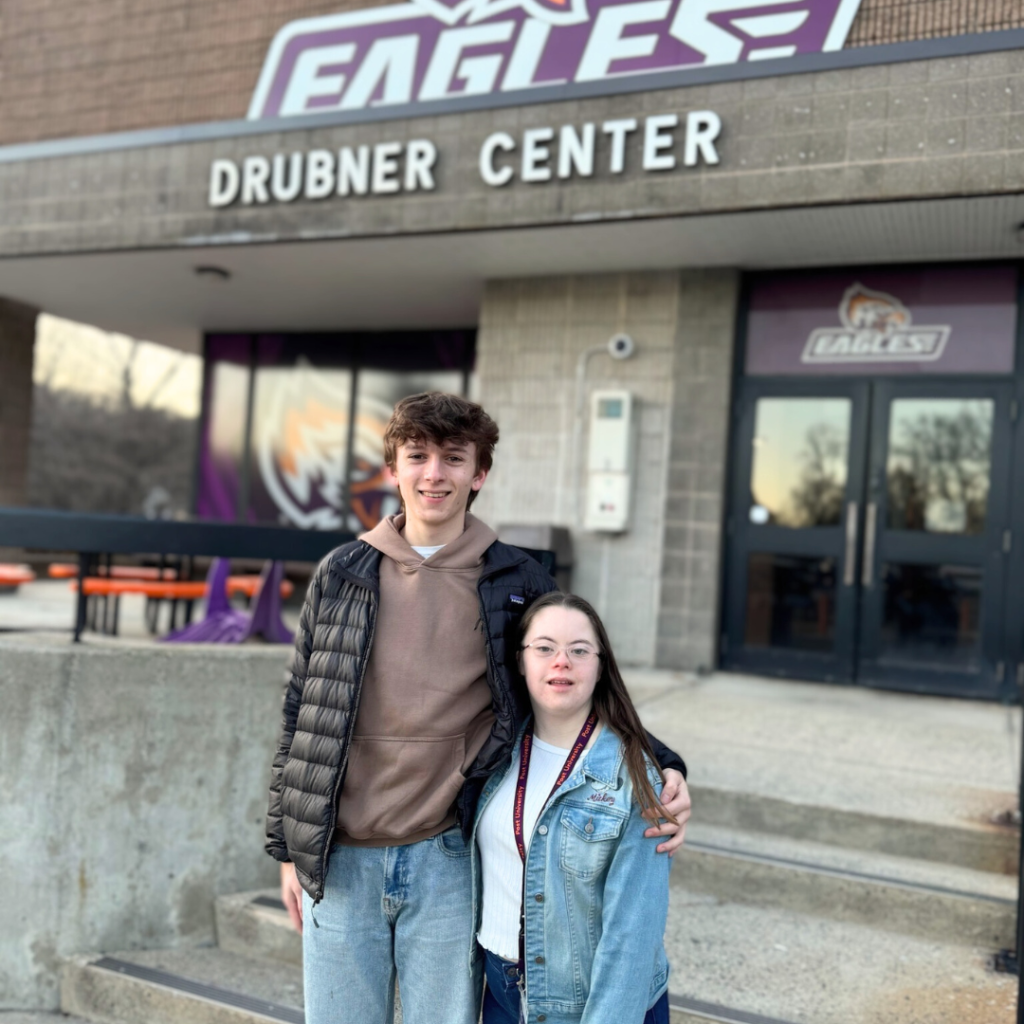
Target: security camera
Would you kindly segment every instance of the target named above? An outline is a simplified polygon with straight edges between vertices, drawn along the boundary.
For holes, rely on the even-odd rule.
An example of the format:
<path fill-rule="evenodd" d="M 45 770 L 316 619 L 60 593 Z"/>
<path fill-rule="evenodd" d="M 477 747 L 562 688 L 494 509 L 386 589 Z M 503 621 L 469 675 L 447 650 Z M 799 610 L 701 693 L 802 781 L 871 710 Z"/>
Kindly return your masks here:
<path fill-rule="evenodd" d="M 635 352 L 635 343 L 631 336 L 624 334 L 616 334 L 608 341 L 608 351 L 610 356 L 616 359 L 621 360 L 630 358 Z"/>

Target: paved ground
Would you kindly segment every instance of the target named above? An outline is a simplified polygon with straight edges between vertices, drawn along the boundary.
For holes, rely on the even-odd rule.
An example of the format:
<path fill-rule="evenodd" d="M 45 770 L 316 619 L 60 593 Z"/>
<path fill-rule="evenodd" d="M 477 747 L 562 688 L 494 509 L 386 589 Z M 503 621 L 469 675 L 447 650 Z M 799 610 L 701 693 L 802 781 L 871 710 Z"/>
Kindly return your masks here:
<path fill-rule="evenodd" d="M 892 693 L 856 687 L 783 681 L 723 673 L 702 677 L 661 671 L 633 670 L 625 674 L 648 727 L 686 757 L 694 785 L 734 790 L 897 818 L 938 822 L 987 821 L 1016 807 L 1020 758 L 1021 710 L 990 703 Z"/>

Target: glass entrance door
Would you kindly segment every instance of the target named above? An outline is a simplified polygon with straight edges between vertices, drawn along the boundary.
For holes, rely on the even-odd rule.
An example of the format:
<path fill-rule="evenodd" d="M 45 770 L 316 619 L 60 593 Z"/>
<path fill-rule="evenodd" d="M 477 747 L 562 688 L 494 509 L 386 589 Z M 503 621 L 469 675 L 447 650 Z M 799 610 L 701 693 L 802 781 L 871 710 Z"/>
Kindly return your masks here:
<path fill-rule="evenodd" d="M 868 402 L 868 385 L 855 383 L 791 385 L 783 390 L 757 381 L 748 383 L 738 412 L 740 447 L 735 461 L 734 506 L 729 526 L 727 599 L 724 660 L 731 667 L 785 676 L 848 681 L 853 678 L 856 617 L 856 573 L 861 491 L 865 468 Z"/>
<path fill-rule="evenodd" d="M 1011 386 L 1006 384 L 930 385 L 914 383 L 883 383 L 874 386 L 861 579 L 862 626 L 860 632 L 858 678 L 865 683 L 970 696 L 995 695 L 1001 681 L 1001 641 L 1006 561 L 1012 544 L 1009 532 L 1010 422 Z"/>
<path fill-rule="evenodd" d="M 932 384 L 918 382 L 778 384 L 748 380 L 739 403 L 729 535 L 723 653 L 725 666 L 762 673 L 972 696 L 995 696 L 999 690 L 1006 562 L 1010 547 L 1009 506 L 1011 386 L 1004 383 Z"/>

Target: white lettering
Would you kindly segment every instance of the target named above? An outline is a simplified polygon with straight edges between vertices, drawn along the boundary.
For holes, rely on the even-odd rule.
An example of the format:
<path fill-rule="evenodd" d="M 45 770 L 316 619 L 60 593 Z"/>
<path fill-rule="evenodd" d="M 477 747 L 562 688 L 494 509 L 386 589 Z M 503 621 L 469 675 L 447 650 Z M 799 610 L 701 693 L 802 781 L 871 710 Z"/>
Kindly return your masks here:
<path fill-rule="evenodd" d="M 442 33 L 435 48 L 418 97 L 420 101 L 441 99 L 451 96 L 463 96 L 485 94 L 494 90 L 498 74 L 505 57 L 499 54 L 461 58 L 466 48 L 509 41 L 516 26 L 514 22 L 509 21 L 449 29 Z M 454 78 L 465 80 L 464 88 L 458 91 L 450 91 Z"/>
<path fill-rule="evenodd" d="M 370 163 L 370 149 L 368 145 L 360 145 L 356 151 L 349 147 L 343 147 L 339 152 L 337 183 L 337 194 L 342 197 L 350 194 L 365 195 L 369 191 Z"/>
<path fill-rule="evenodd" d="M 335 179 L 334 168 L 335 162 L 334 155 L 329 151 L 320 149 L 311 151 L 307 156 L 304 192 L 304 198 L 316 200 L 325 198 L 331 194 L 335 186 Z"/>
<path fill-rule="evenodd" d="M 563 126 L 560 130 L 558 160 L 558 177 L 564 179 L 571 177 L 573 169 L 582 177 L 593 176 L 596 129 L 594 123 L 586 123 L 583 127 L 582 139 L 573 126 Z"/>
<path fill-rule="evenodd" d="M 515 150 L 516 144 L 512 137 L 506 132 L 497 132 L 485 139 L 480 151 L 479 168 L 482 179 L 488 185 L 492 187 L 502 187 L 511 181 L 514 173 L 511 167 L 506 166 L 498 170 L 494 165 L 494 160 L 497 149 L 509 153 Z"/>
<path fill-rule="evenodd" d="M 503 91 L 508 91 L 529 88 L 534 84 L 534 78 L 551 31 L 551 25 L 530 17 L 524 22 L 501 86 Z M 545 82 L 546 86 L 558 82 Z"/>
<path fill-rule="evenodd" d="M 577 82 L 598 80 L 609 76 L 612 63 L 620 60 L 649 56 L 654 52 L 659 38 L 657 34 L 623 36 L 624 29 L 631 25 L 664 20 L 668 15 L 672 0 L 645 0 L 645 2 L 624 3 L 601 8 L 595 23 L 575 77 Z"/>
<path fill-rule="evenodd" d="M 246 205 L 269 202 L 267 184 L 270 174 L 270 164 L 266 157 L 260 156 L 251 156 L 246 158 L 243 164 L 241 202 Z"/>
<path fill-rule="evenodd" d="M 353 77 L 342 101 L 341 108 L 347 110 L 367 108 L 383 82 L 383 96 L 374 102 L 373 106 L 411 103 L 414 71 L 416 67 L 419 42 L 419 36 L 409 35 L 375 40 Z"/>
<path fill-rule="evenodd" d="M 661 151 L 672 147 L 675 138 L 670 134 L 664 134 L 665 130 L 677 127 L 680 121 L 676 114 L 649 116 L 645 122 L 643 153 L 643 170 L 650 171 L 673 170 L 676 165 L 675 155 L 668 153 L 661 154 Z"/>
<path fill-rule="evenodd" d="M 705 57 L 704 64 L 709 65 L 735 63 L 739 61 L 744 47 L 744 39 L 712 21 L 709 15 L 738 6 L 730 0 L 684 0 L 680 4 L 669 33 Z M 772 0 L 755 0 L 754 4 L 744 6 L 766 6 Z"/>
<path fill-rule="evenodd" d="M 551 168 L 545 165 L 550 157 L 550 150 L 544 143 L 551 141 L 554 137 L 554 130 L 550 128 L 538 128 L 524 131 L 521 173 L 521 179 L 526 182 L 534 183 L 548 181 L 552 176 Z"/>
<path fill-rule="evenodd" d="M 237 197 L 240 185 L 241 174 L 238 167 L 233 161 L 226 159 L 215 159 L 211 165 L 208 202 L 211 207 L 221 207 L 230 205 Z"/>
<path fill-rule="evenodd" d="M 619 174 L 623 173 L 625 165 L 625 149 L 626 135 L 636 130 L 639 125 L 635 118 L 606 121 L 602 126 L 602 131 L 611 136 L 610 173 Z"/>
<path fill-rule="evenodd" d="M 271 185 L 271 192 L 275 200 L 282 202 L 290 202 L 297 198 L 303 187 L 303 163 L 304 157 L 301 152 L 294 152 L 288 156 L 282 153 L 276 154 L 274 158 Z"/>
<path fill-rule="evenodd" d="M 314 107 L 316 111 L 335 108 L 345 85 L 346 76 L 339 72 L 327 75 L 322 74 L 323 68 L 351 62 L 357 50 L 354 43 L 347 43 L 305 50 L 299 56 L 289 80 L 287 89 L 280 108 L 280 116 L 292 116 L 310 113 L 309 105 L 311 100 L 330 97 L 335 103 Z"/>
<path fill-rule="evenodd" d="M 406 147 L 405 191 L 413 191 L 420 189 L 427 191 L 432 191 L 436 188 L 432 171 L 438 156 L 436 146 L 428 139 L 411 140 Z"/>
<path fill-rule="evenodd" d="M 373 194 L 381 194 L 394 193 L 400 191 L 400 184 L 397 177 L 399 170 L 398 157 L 402 150 L 401 144 L 397 142 L 381 143 L 374 146 L 372 185 Z"/>
<path fill-rule="evenodd" d="M 716 165 L 721 161 L 714 143 L 722 131 L 722 123 L 718 114 L 712 111 L 689 112 L 687 117 L 684 158 L 685 167 L 695 167 L 698 162 L 698 153 L 708 165 Z"/>

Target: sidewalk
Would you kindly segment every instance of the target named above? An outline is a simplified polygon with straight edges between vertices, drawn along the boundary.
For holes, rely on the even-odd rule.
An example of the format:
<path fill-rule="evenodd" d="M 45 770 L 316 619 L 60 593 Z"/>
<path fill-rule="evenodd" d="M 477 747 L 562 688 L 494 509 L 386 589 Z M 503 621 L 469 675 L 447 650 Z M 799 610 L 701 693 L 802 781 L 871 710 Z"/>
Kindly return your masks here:
<path fill-rule="evenodd" d="M 1020 757 L 1021 709 L 980 702 L 902 694 L 838 685 L 783 681 L 725 673 L 699 677 L 683 673 L 630 669 L 623 672 L 646 725 L 664 742 L 684 755 L 694 789 L 732 790 L 809 805 L 826 806 L 883 817 L 939 823 L 989 825 L 996 816 L 1016 809 Z"/>

